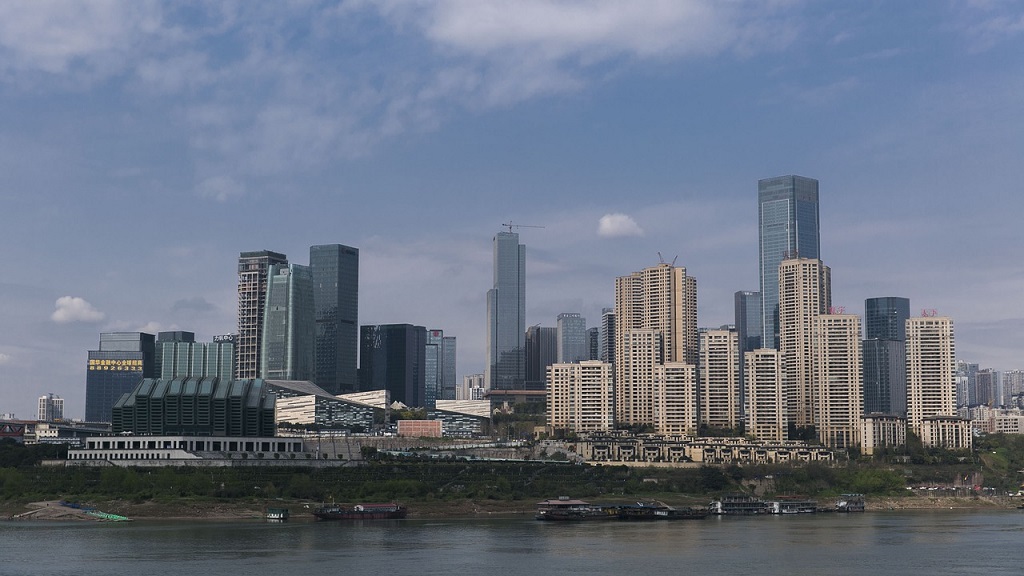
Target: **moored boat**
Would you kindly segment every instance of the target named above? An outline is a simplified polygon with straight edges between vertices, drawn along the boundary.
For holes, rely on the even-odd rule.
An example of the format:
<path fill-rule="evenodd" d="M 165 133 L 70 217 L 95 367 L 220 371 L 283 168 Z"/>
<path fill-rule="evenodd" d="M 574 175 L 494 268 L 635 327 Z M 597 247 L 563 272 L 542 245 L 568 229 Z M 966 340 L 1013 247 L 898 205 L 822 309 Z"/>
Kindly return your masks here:
<path fill-rule="evenodd" d="M 612 520 L 617 518 L 617 507 L 597 505 L 563 496 L 556 499 L 548 499 L 537 504 L 536 519 L 547 521 L 576 521 L 599 520 Z"/>
<path fill-rule="evenodd" d="M 287 521 L 289 517 L 289 510 L 286 508 L 276 508 L 268 507 L 266 510 L 266 519 L 270 521 Z"/>
<path fill-rule="evenodd" d="M 396 503 L 381 503 L 377 504 L 357 504 L 351 507 L 345 507 L 337 505 L 327 505 L 316 508 L 313 512 L 314 516 L 321 520 L 366 520 L 389 519 L 401 519 L 406 517 L 407 509 Z"/>
<path fill-rule="evenodd" d="M 704 519 L 708 514 L 707 510 L 688 508 L 675 508 L 660 502 L 649 503 L 639 502 L 634 505 L 619 506 L 617 515 L 620 520 L 671 520 L 694 519 Z"/>

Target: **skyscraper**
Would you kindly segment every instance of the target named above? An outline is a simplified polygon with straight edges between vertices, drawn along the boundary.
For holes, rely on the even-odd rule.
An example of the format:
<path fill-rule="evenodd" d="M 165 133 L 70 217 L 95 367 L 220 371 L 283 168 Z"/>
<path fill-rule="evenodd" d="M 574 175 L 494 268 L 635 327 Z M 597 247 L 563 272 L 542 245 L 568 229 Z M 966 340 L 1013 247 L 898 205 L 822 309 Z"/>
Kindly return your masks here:
<path fill-rule="evenodd" d="M 585 360 L 577 363 L 557 363 L 550 366 L 548 371 L 547 404 L 548 424 L 552 429 L 580 432 L 608 431 L 614 429 L 612 368 L 610 364 L 596 360 Z"/>
<path fill-rule="evenodd" d="M 746 433 L 760 440 L 769 441 L 782 441 L 788 439 L 788 429 L 784 399 L 783 379 L 781 365 L 781 355 L 777 350 L 761 348 L 747 353 L 744 358 L 745 366 L 745 398 Z"/>
<path fill-rule="evenodd" d="M 360 330 L 360 366 L 359 371 L 362 391 L 379 390 L 388 390 L 391 402 L 400 402 L 410 407 L 424 407 L 426 398 L 426 327 L 407 324 L 392 324 L 388 325 L 363 325 Z"/>
<path fill-rule="evenodd" d="M 333 394 L 356 391 L 358 387 L 357 358 L 359 343 L 358 302 L 359 272 L 359 249 L 337 244 L 310 246 L 310 266 L 313 278 L 313 297 L 316 329 L 315 340 L 315 384 Z"/>
<path fill-rule="evenodd" d="M 586 328 L 586 320 L 578 313 L 562 313 L 557 316 L 557 363 L 571 363 L 589 359 L 589 353 Z"/>
<path fill-rule="evenodd" d="M 699 358 L 697 322 L 697 289 L 695 277 L 687 276 L 685 268 L 663 263 L 616 279 L 615 342 L 616 422 L 628 425 L 653 425 L 660 433 L 696 432 L 697 414 L 696 366 Z M 686 404 L 691 398 L 694 404 Z"/>
<path fill-rule="evenodd" d="M 442 349 L 441 351 L 442 359 L 441 392 L 439 399 L 446 400 L 455 400 L 457 384 L 456 380 L 457 370 L 457 340 L 455 336 L 444 336 L 442 340 Z"/>
<path fill-rule="evenodd" d="M 701 331 L 700 336 L 701 362 L 700 367 L 700 422 L 710 427 L 738 430 L 741 416 L 739 380 L 739 350 L 738 335 L 735 330 L 721 329 Z"/>
<path fill-rule="evenodd" d="M 275 264 L 269 266 L 262 338 L 260 375 L 265 379 L 288 380 L 312 380 L 314 373 L 314 352 L 315 333 L 312 276 L 310 267 L 293 264 L 291 266 Z"/>
<path fill-rule="evenodd" d="M 952 318 L 947 317 L 927 316 L 910 318 L 906 322 L 907 388 L 908 397 L 907 408 L 907 421 L 909 429 L 920 436 L 922 421 L 926 418 L 934 416 L 955 416 L 956 382 L 957 371 Z"/>
<path fill-rule="evenodd" d="M 262 337 L 267 286 L 268 270 L 271 265 L 288 265 L 287 257 L 283 254 L 269 251 L 241 252 L 239 259 L 238 268 L 238 335 L 236 345 L 235 379 L 251 379 L 260 377 Z"/>
<path fill-rule="evenodd" d="M 739 291 L 734 294 L 734 321 L 738 338 L 739 354 L 739 371 L 738 375 L 740 394 L 740 402 L 741 410 L 745 410 L 746 405 L 745 398 L 746 388 L 744 378 L 746 363 L 744 359 L 744 354 L 763 347 L 762 342 L 763 334 L 762 326 L 763 320 L 760 292 L 748 291 Z"/>
<path fill-rule="evenodd" d="M 817 317 L 827 312 L 831 305 L 831 292 L 830 269 L 817 259 L 805 258 L 785 259 L 779 266 L 778 306 L 779 348 L 781 353 L 788 423 L 798 428 L 806 428 L 815 425 L 815 411 L 813 390 L 815 353 L 814 328 Z"/>
<path fill-rule="evenodd" d="M 427 330 L 426 335 L 425 368 L 425 407 L 431 409 L 435 407 L 437 400 L 454 399 L 455 391 L 455 337 L 445 337 L 442 330 Z M 446 399 L 445 395 L 452 395 Z"/>
<path fill-rule="evenodd" d="M 522 388 L 525 380 L 526 246 L 519 244 L 519 234 L 511 232 L 498 232 L 493 239 L 493 288 L 487 292 L 487 350 L 485 372 L 486 386 L 491 390 L 512 390 Z"/>
<path fill-rule="evenodd" d="M 832 448 L 845 449 L 861 444 L 862 391 L 861 358 L 861 332 L 859 316 L 850 314 L 823 314 L 816 317 L 814 326 L 815 372 L 813 395 L 814 399 L 816 433 L 821 443 Z"/>
<path fill-rule="evenodd" d="M 778 339 L 779 330 L 778 321 L 779 312 L 778 273 L 779 266 L 783 260 L 795 258 L 820 258 L 818 180 L 790 175 L 759 180 L 758 185 L 759 207 L 759 272 L 763 334 L 762 345 L 767 348 L 779 348 Z"/>
<path fill-rule="evenodd" d="M 863 354 L 863 405 L 865 414 L 880 413 L 906 416 L 906 364 L 905 347 L 906 321 L 909 317 L 909 299 L 896 297 L 882 297 L 865 299 L 865 338 L 862 344 Z"/>
<path fill-rule="evenodd" d="M 86 420 L 92 422 L 107 422 L 111 420 L 113 407 L 123 394 L 130 393 L 143 378 L 151 378 L 155 376 L 155 335 L 139 332 L 100 333 L 99 350 L 88 352 L 88 370 L 86 380 Z"/>
<path fill-rule="evenodd" d="M 603 308 L 602 313 L 600 331 L 599 354 L 598 359 L 604 362 L 614 364 L 615 360 L 615 313 L 614 308 Z"/>
<path fill-rule="evenodd" d="M 546 386 L 547 371 L 548 367 L 557 362 L 557 328 L 551 327 L 532 326 L 527 329 L 525 340 L 525 359 L 526 363 L 525 378 L 525 388 L 529 390 L 544 390 Z"/>

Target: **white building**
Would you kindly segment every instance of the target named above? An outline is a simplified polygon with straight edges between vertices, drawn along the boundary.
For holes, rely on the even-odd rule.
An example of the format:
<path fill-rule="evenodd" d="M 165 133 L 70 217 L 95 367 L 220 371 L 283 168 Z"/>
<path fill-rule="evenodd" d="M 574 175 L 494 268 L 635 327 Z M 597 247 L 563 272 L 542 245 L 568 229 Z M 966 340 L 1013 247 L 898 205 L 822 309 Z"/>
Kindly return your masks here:
<path fill-rule="evenodd" d="M 718 329 L 700 332 L 701 363 L 700 368 L 700 422 L 712 427 L 734 429 L 739 427 L 741 416 L 739 381 L 739 344 L 737 331 Z"/>
<path fill-rule="evenodd" d="M 788 422 L 786 417 L 783 393 L 781 361 L 781 353 L 773 349 L 757 349 L 744 354 L 745 365 L 744 372 L 746 433 L 761 441 L 781 442 L 788 438 Z"/>
<path fill-rule="evenodd" d="M 571 432 L 585 432 L 606 431 L 614 429 L 614 414 L 613 410 L 614 390 L 611 364 L 595 360 L 588 360 L 576 363 L 558 363 L 551 365 L 548 369 L 547 399 L 548 425 L 551 430 L 563 430 Z"/>
<path fill-rule="evenodd" d="M 815 322 L 814 337 L 816 356 L 813 401 L 817 434 L 821 443 L 832 448 L 846 449 L 861 444 L 861 435 L 863 399 L 861 329 L 859 316 L 847 314 L 825 314 L 817 317 Z"/>
<path fill-rule="evenodd" d="M 936 416 L 954 416 L 956 412 L 956 366 L 953 325 L 952 319 L 948 317 L 926 316 L 906 320 L 907 390 L 908 427 L 920 437 L 922 422 L 925 418 Z"/>

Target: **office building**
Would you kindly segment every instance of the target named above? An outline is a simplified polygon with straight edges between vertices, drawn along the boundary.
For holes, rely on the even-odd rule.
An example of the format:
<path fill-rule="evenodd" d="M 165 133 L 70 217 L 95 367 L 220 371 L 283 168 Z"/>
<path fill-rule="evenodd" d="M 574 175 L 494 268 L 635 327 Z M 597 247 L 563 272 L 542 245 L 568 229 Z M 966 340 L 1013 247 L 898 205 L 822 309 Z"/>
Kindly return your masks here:
<path fill-rule="evenodd" d="M 976 384 L 979 367 L 978 363 L 972 363 L 965 361 L 957 361 L 957 406 L 975 406 L 979 405 Z"/>
<path fill-rule="evenodd" d="M 701 424 L 712 428 L 723 429 L 739 432 L 741 417 L 739 370 L 740 358 L 738 332 L 735 330 L 723 329 L 700 331 L 700 420 Z"/>
<path fill-rule="evenodd" d="M 600 360 L 600 328 L 596 327 L 591 327 L 586 330 L 588 353 L 588 360 Z"/>
<path fill-rule="evenodd" d="M 865 413 L 879 413 L 906 416 L 906 368 L 905 345 L 905 324 L 909 316 L 910 303 L 908 298 L 892 297 L 866 298 L 864 320 L 865 338 L 862 344 L 863 370 L 863 404 Z"/>
<path fill-rule="evenodd" d="M 741 396 L 740 402 L 741 410 L 745 405 L 744 395 L 746 389 L 744 381 L 745 362 L 743 360 L 745 353 L 762 348 L 762 325 L 763 319 L 761 309 L 761 296 L 759 292 L 749 291 L 739 291 L 734 294 L 734 321 L 738 338 L 739 352 L 739 384 Z"/>
<path fill-rule="evenodd" d="M 809 428 L 815 424 L 815 411 L 813 390 L 815 353 L 814 328 L 817 317 L 827 312 L 831 305 L 831 288 L 830 269 L 817 259 L 799 258 L 784 260 L 779 267 L 778 307 L 779 345 L 784 373 L 783 379 L 785 391 L 787 418 L 789 424 L 798 428 Z"/>
<path fill-rule="evenodd" d="M 862 417 L 861 331 L 859 316 L 847 314 L 822 314 L 815 319 L 814 336 L 816 358 L 815 367 L 814 390 L 815 423 L 819 441 L 830 448 L 847 449 L 861 445 Z"/>
<path fill-rule="evenodd" d="M 820 254 L 818 187 L 818 180 L 792 175 L 759 180 L 758 187 L 759 273 L 763 332 L 762 345 L 766 348 L 778 348 L 779 326 L 779 267 L 783 260 L 798 258 L 819 259 Z"/>
<path fill-rule="evenodd" d="M 493 288 L 487 292 L 487 349 L 485 371 L 486 384 L 489 390 L 513 390 L 523 388 L 525 379 L 526 285 L 526 246 L 519 244 L 519 234 L 511 232 L 498 232 L 493 239 Z"/>
<path fill-rule="evenodd" d="M 613 410 L 614 396 L 611 365 L 597 360 L 586 360 L 575 363 L 555 363 L 548 368 L 547 405 L 548 425 L 550 429 L 572 433 L 606 431 L 614 429 L 614 415 Z"/>
<path fill-rule="evenodd" d="M 558 315 L 556 328 L 557 332 L 557 363 L 571 363 L 589 359 L 589 349 L 587 337 L 586 320 L 578 313 L 563 313 Z"/>
<path fill-rule="evenodd" d="M 695 430 L 697 425 L 696 367 L 699 357 L 697 322 L 697 294 L 696 279 L 686 274 L 685 268 L 663 263 L 616 279 L 615 344 L 616 423 L 622 425 L 654 426 L 659 433 L 670 433 L 658 426 L 666 426 L 676 431 L 684 427 Z M 692 397 L 694 404 L 681 407 L 680 400 Z M 663 369 L 666 364 L 674 364 L 670 369 Z M 692 385 L 692 390 L 679 387 Z M 658 395 L 671 394 L 671 398 Z M 657 380 L 660 370 L 661 383 Z M 656 383 L 652 388 L 652 376 Z"/>
<path fill-rule="evenodd" d="M 273 265 L 288 266 L 287 258 L 284 254 L 268 251 L 241 252 L 238 264 L 238 326 L 236 348 L 235 379 L 251 379 L 260 377 L 262 342 L 262 332 L 264 325 L 264 314 L 269 268 Z"/>
<path fill-rule="evenodd" d="M 906 322 L 907 390 L 907 419 L 909 429 L 920 436 L 923 419 L 935 416 L 955 416 L 956 366 L 953 321 L 950 317 L 925 316 L 910 318 Z"/>
<path fill-rule="evenodd" d="M 908 298 L 896 297 L 879 297 L 866 299 L 864 317 L 865 339 L 875 339 L 905 341 L 906 337 L 906 321 L 910 316 L 910 302 Z"/>
<path fill-rule="evenodd" d="M 315 371 L 314 382 L 321 388 L 333 394 L 356 391 L 358 387 L 357 358 L 359 344 L 358 303 L 359 273 L 359 249 L 338 244 L 311 245 L 309 262 L 313 280 L 313 297 L 315 320 Z"/>
<path fill-rule="evenodd" d="M 426 327 L 407 324 L 362 325 L 360 335 L 360 378 L 362 391 L 388 390 L 391 402 L 399 402 L 410 407 L 424 407 L 426 400 Z"/>
<path fill-rule="evenodd" d="M 454 336 L 444 336 L 442 340 L 442 358 L 443 362 L 441 384 L 441 394 L 438 400 L 456 400 L 457 376 L 457 338 Z"/>
<path fill-rule="evenodd" d="M 314 375 L 315 332 L 312 275 L 309 267 L 294 264 L 290 266 L 274 264 L 268 270 L 262 339 L 260 373 L 265 379 L 282 380 L 312 380 Z"/>
<path fill-rule="evenodd" d="M 155 335 L 138 332 L 113 332 L 100 334 L 99 350 L 89 351 L 86 381 L 86 420 L 90 422 L 111 422 L 111 409 L 122 395 L 132 391 L 142 379 L 155 376 Z"/>
<path fill-rule="evenodd" d="M 551 327 L 532 326 L 527 329 L 525 340 L 525 364 L 526 364 L 524 389 L 531 390 L 546 390 L 547 368 L 557 362 L 557 328 Z"/>
<path fill-rule="evenodd" d="M 442 330 L 428 330 L 425 355 L 425 386 L 425 407 L 434 408 L 437 400 L 455 400 L 456 342 L 455 337 L 445 337 Z"/>
<path fill-rule="evenodd" d="M 64 400 L 60 397 L 50 393 L 39 397 L 38 402 L 38 413 L 37 417 L 39 422 L 55 422 L 64 420 Z"/>
<path fill-rule="evenodd" d="M 745 371 L 745 398 L 746 433 L 758 440 L 780 442 L 788 439 L 788 423 L 785 409 L 781 353 L 777 350 L 763 348 L 744 353 Z"/>
<path fill-rule="evenodd" d="M 164 379 L 170 379 L 186 377 L 216 377 L 226 380 L 233 379 L 233 365 L 235 353 L 235 335 L 214 336 L 213 342 L 195 342 L 194 332 L 175 331 L 173 332 L 159 332 L 155 341 L 156 364 L 155 376 Z"/>

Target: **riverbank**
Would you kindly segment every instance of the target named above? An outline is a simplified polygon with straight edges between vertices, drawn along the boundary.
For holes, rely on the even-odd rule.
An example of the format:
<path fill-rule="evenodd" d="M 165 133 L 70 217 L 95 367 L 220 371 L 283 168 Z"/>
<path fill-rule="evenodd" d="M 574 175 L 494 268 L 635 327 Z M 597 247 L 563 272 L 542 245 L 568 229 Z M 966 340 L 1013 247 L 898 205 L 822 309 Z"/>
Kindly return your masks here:
<path fill-rule="evenodd" d="M 259 520 L 264 518 L 266 507 L 289 508 L 293 520 L 313 520 L 311 511 L 319 504 L 305 501 L 276 500 L 272 502 L 234 501 L 200 501 L 189 499 L 170 501 L 153 501 L 135 502 L 123 500 L 103 500 L 86 502 L 90 507 L 134 520 L 193 520 L 214 521 Z M 532 517 L 535 511 L 535 501 L 473 500 L 458 500 L 448 501 L 429 500 L 403 503 L 409 507 L 409 519 L 433 518 Z M 1020 503 L 1019 499 L 992 497 L 946 497 L 903 496 L 899 497 L 869 497 L 866 502 L 867 511 L 918 510 L 1016 509 Z M 57 500 L 25 503 L 6 502 L 0 509 L 0 518 L 23 520 L 69 521 L 100 521 L 82 510 L 61 506 Z M 696 502 L 700 498 L 686 498 L 685 502 L 663 497 L 661 499 L 674 506 L 699 506 Z"/>

